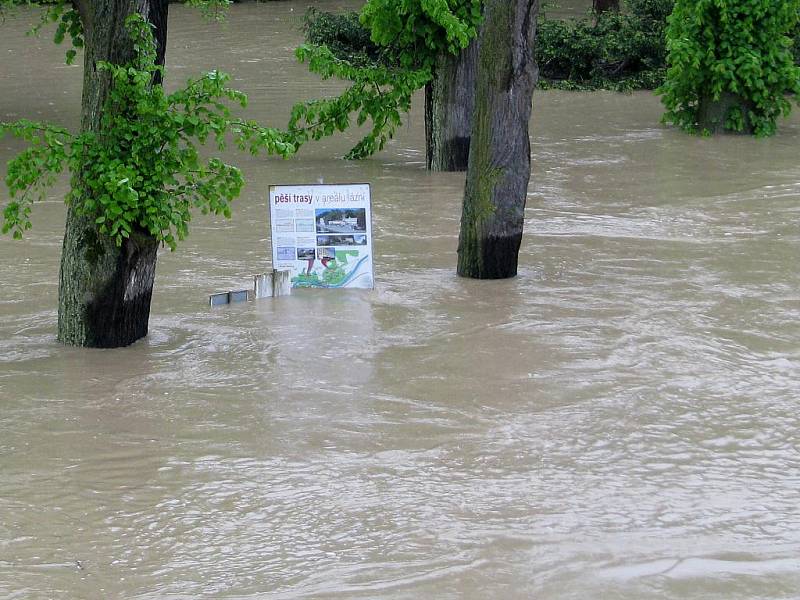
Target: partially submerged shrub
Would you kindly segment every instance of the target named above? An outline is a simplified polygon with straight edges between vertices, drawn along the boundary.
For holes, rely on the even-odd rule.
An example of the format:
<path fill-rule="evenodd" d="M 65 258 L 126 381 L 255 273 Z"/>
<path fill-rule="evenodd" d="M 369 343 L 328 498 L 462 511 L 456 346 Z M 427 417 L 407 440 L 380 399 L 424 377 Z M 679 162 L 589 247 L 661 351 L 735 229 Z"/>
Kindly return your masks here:
<path fill-rule="evenodd" d="M 670 66 L 665 84 L 658 90 L 667 109 L 665 120 L 691 132 L 735 131 L 769 135 L 775 132 L 777 117 L 788 115 L 791 106 L 786 94 L 800 94 L 800 69 L 796 66 L 790 36 L 796 33 L 800 0 L 677 0 L 667 31 Z"/>
<path fill-rule="evenodd" d="M 379 46 L 373 43 L 370 37 L 370 31 L 360 23 L 358 12 L 350 12 L 338 14 L 319 11 L 313 7 L 308 10 L 304 18 L 304 28 L 306 43 L 317 46 L 326 45 L 336 58 L 358 65 L 381 62 L 384 52 Z"/>

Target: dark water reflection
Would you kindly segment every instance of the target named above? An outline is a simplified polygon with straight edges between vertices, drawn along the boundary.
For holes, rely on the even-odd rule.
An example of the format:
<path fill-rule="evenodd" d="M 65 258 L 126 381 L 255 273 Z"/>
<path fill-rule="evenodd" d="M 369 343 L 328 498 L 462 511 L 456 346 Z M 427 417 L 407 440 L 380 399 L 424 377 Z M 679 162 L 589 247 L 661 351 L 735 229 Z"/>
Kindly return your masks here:
<path fill-rule="evenodd" d="M 150 337 L 130 348 L 112 351 L 67 350 L 54 341 L 64 182 L 34 211 L 35 227 L 22 244 L 0 237 L 0 596 L 7 598 L 620 598 L 795 598 L 800 587 L 799 429 L 800 329 L 798 116 L 793 116 L 770 140 L 690 138 L 659 126 L 659 101 L 650 95 L 548 93 L 537 94 L 534 111 L 534 167 L 519 278 L 501 282 L 470 282 L 453 276 L 463 175 L 425 173 L 422 152 L 422 114 L 416 109 L 386 153 L 358 164 L 336 160 L 355 138 L 327 140 L 290 161 L 234 157 L 250 180 L 232 221 L 199 218 L 183 248 L 160 257 Z M 368 181 L 373 184 L 377 288 L 373 293 L 300 291 L 286 298 L 208 311 L 205 293 L 241 284 L 267 264 L 266 188 L 269 184 L 316 181 Z M 172 9 L 169 84 L 213 66 L 229 71 L 251 96 L 251 115 L 269 122 L 282 123 L 294 99 L 319 94 L 320 83 L 290 59 L 303 7 L 296 3 L 234 6 L 228 22 L 217 29 L 186 9 Z M 0 118 L 27 116 L 76 123 L 80 68 L 58 66 L 61 50 L 23 37 L 24 19 L 12 19 L 2 27 L 3 77 Z M 0 140 L 3 163 L 19 144 Z"/>

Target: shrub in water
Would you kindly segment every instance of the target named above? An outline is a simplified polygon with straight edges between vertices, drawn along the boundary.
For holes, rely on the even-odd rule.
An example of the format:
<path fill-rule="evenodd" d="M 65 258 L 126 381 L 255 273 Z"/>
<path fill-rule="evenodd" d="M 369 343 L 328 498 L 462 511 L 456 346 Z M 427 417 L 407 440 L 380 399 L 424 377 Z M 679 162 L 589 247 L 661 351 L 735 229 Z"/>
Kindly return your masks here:
<path fill-rule="evenodd" d="M 664 120 L 691 132 L 711 133 L 721 131 L 751 132 L 757 135 L 769 135 L 775 132 L 777 117 L 789 114 L 790 105 L 787 93 L 800 93 L 800 69 L 796 66 L 790 36 L 796 33 L 800 0 L 677 0 L 667 30 L 668 59 L 669 67 L 664 85 L 658 90 L 667 109 Z"/>

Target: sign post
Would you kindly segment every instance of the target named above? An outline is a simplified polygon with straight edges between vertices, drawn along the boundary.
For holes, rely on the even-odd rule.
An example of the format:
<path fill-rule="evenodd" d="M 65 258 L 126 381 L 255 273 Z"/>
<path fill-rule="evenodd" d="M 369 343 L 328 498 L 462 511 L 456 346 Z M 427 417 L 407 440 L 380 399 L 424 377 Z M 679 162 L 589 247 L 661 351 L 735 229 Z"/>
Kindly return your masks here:
<path fill-rule="evenodd" d="M 269 195 L 273 266 L 277 269 L 290 269 L 291 287 L 344 288 L 373 288 L 371 201 L 369 184 L 311 184 L 270 186 Z"/>

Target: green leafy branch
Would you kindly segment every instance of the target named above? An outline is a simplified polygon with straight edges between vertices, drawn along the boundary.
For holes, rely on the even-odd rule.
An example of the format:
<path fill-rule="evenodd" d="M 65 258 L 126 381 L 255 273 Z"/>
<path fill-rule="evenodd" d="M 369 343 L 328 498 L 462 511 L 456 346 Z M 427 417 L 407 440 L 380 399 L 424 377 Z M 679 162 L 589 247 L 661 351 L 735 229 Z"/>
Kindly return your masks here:
<path fill-rule="evenodd" d="M 76 58 L 77 50 L 84 47 L 84 32 L 80 14 L 65 1 L 60 1 L 53 4 L 48 4 L 42 13 L 40 22 L 28 33 L 36 34 L 46 25 L 50 23 L 56 24 L 53 40 L 55 44 L 61 44 L 68 36 L 72 46 L 66 52 L 66 64 L 72 64 Z"/>
<path fill-rule="evenodd" d="M 382 149 L 402 123 L 401 115 L 409 110 L 414 92 L 425 86 L 434 77 L 436 60 L 444 53 L 458 54 L 476 35 L 482 16 L 480 0 L 368 0 L 360 13 L 360 23 L 370 30 L 371 40 L 380 49 L 377 59 L 371 59 L 374 49 L 367 52 L 350 51 L 343 47 L 334 52 L 325 44 L 306 44 L 297 49 L 296 56 L 302 62 L 307 62 L 309 70 L 325 79 L 337 78 L 351 83 L 339 96 L 298 103 L 293 107 L 288 127 L 298 146 L 311 139 L 317 140 L 348 128 L 353 114 L 359 127 L 369 121 L 371 125 L 370 130 L 345 156 L 350 159 L 364 158 Z M 314 39 L 314 21 L 321 19 L 329 37 L 336 37 L 336 21 L 313 12 L 306 24 L 308 38 Z M 346 19 L 340 19 L 342 28 L 352 32 L 353 25 Z"/>
<path fill-rule="evenodd" d="M 289 133 L 298 146 L 311 139 L 317 140 L 348 128 L 351 122 L 351 114 L 356 113 L 356 124 L 360 126 L 370 120 L 372 124 L 371 130 L 345 156 L 350 159 L 361 159 L 381 150 L 402 123 L 401 112 L 409 111 L 413 93 L 427 83 L 431 77 L 430 69 L 413 70 L 393 69 L 378 64 L 367 66 L 357 66 L 338 58 L 325 46 L 302 45 L 296 52 L 298 59 L 309 64 L 309 70 L 320 75 L 324 80 L 333 77 L 351 81 L 351 85 L 337 97 L 317 100 L 297 104 L 293 107 L 289 124 Z"/>
<path fill-rule="evenodd" d="M 29 142 L 29 147 L 9 162 L 6 182 L 12 199 L 4 210 L 3 230 L 18 238 L 30 227 L 30 207 L 65 169 L 72 173 L 73 183 L 65 201 L 82 214 L 94 219 L 100 233 L 112 237 L 118 245 L 135 231 L 150 235 L 172 248 L 187 235 L 192 209 L 230 216 L 230 204 L 240 193 L 244 181 L 238 169 L 216 158 L 202 161 L 197 147 L 211 140 L 222 151 L 231 139 L 238 148 L 256 154 L 263 151 L 288 158 L 297 148 L 285 132 L 233 116 L 229 104 L 245 107 L 247 99 L 243 93 L 227 86 L 230 77 L 215 70 L 191 81 L 183 89 L 168 95 L 152 81 L 162 69 L 154 64 L 155 48 L 151 27 L 139 14 L 128 18 L 127 25 L 138 53 L 132 63 L 121 65 L 99 62 L 97 68 L 109 72 L 112 82 L 98 132 L 88 131 L 75 135 L 62 128 L 29 121 L 0 124 L 0 134 L 10 134 Z"/>
<path fill-rule="evenodd" d="M 77 49 L 82 48 L 84 44 L 83 27 L 78 11 L 73 8 L 67 0 L 58 0 L 54 2 L 41 3 L 44 8 L 41 12 L 39 19 L 28 32 L 28 35 L 37 35 L 45 26 L 55 23 L 54 42 L 60 45 L 68 35 L 73 46 L 66 52 L 66 64 L 72 64 L 77 54 Z M 7 13 L 21 5 L 31 5 L 36 4 L 31 0 L 0 0 L 0 21 L 4 20 Z"/>
<path fill-rule="evenodd" d="M 471 39 L 475 37 L 482 18 L 482 0 L 368 0 L 361 11 L 360 19 L 363 25 L 370 29 L 373 42 L 385 48 L 392 48 L 398 64 L 405 69 L 433 67 L 438 56 L 445 51 L 455 55 L 468 45 Z"/>
<path fill-rule="evenodd" d="M 10 134 L 29 143 L 29 147 L 9 162 L 5 181 L 13 199 L 4 207 L 2 233 L 12 232 L 14 239 L 21 239 L 23 232 L 31 228 L 30 215 L 32 202 L 43 197 L 46 188 L 51 186 L 62 171 L 68 156 L 77 145 L 77 141 L 67 130 L 43 123 L 25 120 L 21 120 L 13 123 L 0 123 L 0 138 L 5 134 Z"/>

